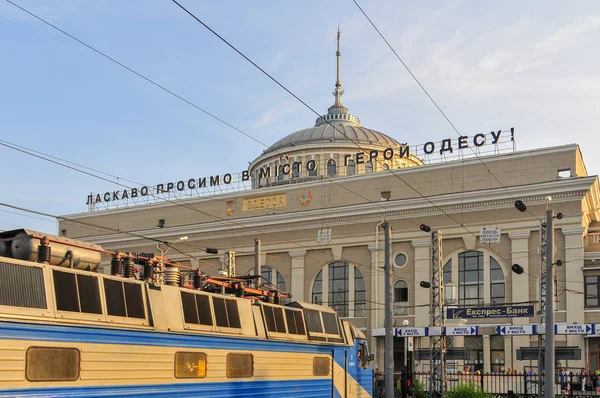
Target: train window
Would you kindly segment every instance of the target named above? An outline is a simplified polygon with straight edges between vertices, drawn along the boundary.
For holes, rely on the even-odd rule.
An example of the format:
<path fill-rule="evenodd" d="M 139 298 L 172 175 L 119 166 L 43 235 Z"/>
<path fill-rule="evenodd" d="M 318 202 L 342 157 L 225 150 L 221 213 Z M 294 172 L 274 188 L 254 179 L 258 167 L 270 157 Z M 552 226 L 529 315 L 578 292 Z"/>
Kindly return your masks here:
<path fill-rule="evenodd" d="M 127 316 L 125 304 L 125 300 L 122 283 L 121 281 L 117 281 L 110 279 L 104 279 L 104 288 L 107 307 L 107 311 L 108 315 L 125 317 Z"/>
<path fill-rule="evenodd" d="M 308 332 L 318 333 L 322 333 L 323 331 L 320 314 L 319 311 L 305 309 L 304 312 L 307 325 Z"/>
<path fill-rule="evenodd" d="M 305 335 L 306 334 L 305 330 L 304 323 L 301 311 L 294 311 L 294 315 L 296 326 L 297 334 Z"/>
<path fill-rule="evenodd" d="M 234 328 L 241 328 L 241 324 L 238 307 L 238 304 L 236 300 L 229 300 L 225 299 L 226 303 L 229 325 L 229 327 Z"/>
<path fill-rule="evenodd" d="M 33 308 L 46 309 L 47 307 L 44 284 L 43 272 L 41 268 L 24 266 L 8 263 L 0 262 L 0 305 Z"/>
<path fill-rule="evenodd" d="M 196 300 L 199 318 L 199 323 L 203 325 L 208 325 L 212 326 L 213 324 L 211 309 L 210 304 L 210 300 L 209 296 L 201 295 L 196 295 Z"/>
<path fill-rule="evenodd" d="M 276 327 L 276 331 L 280 333 L 286 333 L 286 331 L 283 312 L 282 308 L 277 307 L 273 307 L 275 322 Z"/>
<path fill-rule="evenodd" d="M 108 315 L 144 319 L 146 318 L 141 285 L 140 284 L 117 281 L 109 279 L 104 279 L 104 287 L 107 306 L 107 311 Z"/>
<path fill-rule="evenodd" d="M 28 381 L 35 382 L 62 381 L 74 381 L 79 378 L 80 368 L 80 351 L 74 348 L 50 347 L 31 347 L 27 350 L 26 357 L 26 377 Z"/>
<path fill-rule="evenodd" d="M 273 307 L 267 306 L 263 306 L 264 313 L 265 317 L 265 321 L 267 326 L 268 331 L 273 332 L 277 331 L 276 330 L 275 320 L 274 318 Z"/>
<path fill-rule="evenodd" d="M 332 313 L 323 312 L 322 314 L 324 327 L 325 327 L 325 333 L 330 334 L 334 334 L 339 335 L 339 332 L 337 322 L 336 315 Z"/>
<path fill-rule="evenodd" d="M 313 360 L 313 375 L 316 376 L 329 376 L 330 372 L 331 365 L 330 358 L 328 357 L 314 357 Z"/>
<path fill-rule="evenodd" d="M 232 300 L 213 297 L 213 303 L 215 315 L 217 326 L 224 327 L 237 328 L 241 328 L 241 323 L 240 319 L 239 312 L 236 300 Z"/>
<path fill-rule="evenodd" d="M 175 378 L 202 378 L 206 377 L 206 366 L 207 358 L 205 353 L 187 352 L 177 352 L 175 355 Z"/>
<path fill-rule="evenodd" d="M 185 323 L 199 324 L 198 316 L 194 294 L 191 293 L 181 292 L 181 298 L 183 309 L 184 315 L 184 319 Z"/>
<path fill-rule="evenodd" d="M 224 327 L 229 327 L 227 316 L 225 300 L 220 298 L 213 297 L 213 302 L 217 326 Z"/>
<path fill-rule="evenodd" d="M 77 274 L 77 280 L 81 312 L 86 313 L 101 314 L 102 312 L 98 283 L 98 278 L 92 276 Z"/>
<path fill-rule="evenodd" d="M 57 309 L 63 311 L 80 312 L 76 281 L 76 275 L 72 273 L 53 271 L 53 275 L 55 292 Z"/>
<path fill-rule="evenodd" d="M 294 317 L 294 313 L 295 311 L 288 309 L 286 309 L 285 312 L 288 329 L 289 333 L 292 334 L 298 334 Z"/>
<path fill-rule="evenodd" d="M 362 343 L 359 343 L 358 352 L 359 366 L 362 368 L 369 368 L 369 357 L 367 348 L 366 344 Z"/>
<path fill-rule="evenodd" d="M 226 360 L 226 374 L 228 378 L 251 378 L 253 375 L 253 354 L 246 354 L 228 353 Z"/>
<path fill-rule="evenodd" d="M 129 283 L 123 282 L 126 300 L 127 314 L 128 317 L 145 319 L 145 313 L 141 285 L 133 283 Z"/>

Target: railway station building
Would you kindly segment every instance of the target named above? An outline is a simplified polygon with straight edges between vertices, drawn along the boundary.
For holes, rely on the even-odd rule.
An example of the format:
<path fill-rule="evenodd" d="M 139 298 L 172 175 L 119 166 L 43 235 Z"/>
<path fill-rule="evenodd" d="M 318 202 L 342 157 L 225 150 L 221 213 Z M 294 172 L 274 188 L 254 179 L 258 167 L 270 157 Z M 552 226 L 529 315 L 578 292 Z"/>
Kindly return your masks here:
<path fill-rule="evenodd" d="M 380 332 L 384 325 L 384 238 L 380 225 L 384 219 L 392 225 L 393 305 L 395 326 L 429 327 L 430 291 L 419 284 L 430 279 L 430 236 L 419 229 L 422 223 L 442 232 L 443 281 L 457 285 L 459 308 L 471 308 L 470 314 L 446 319 L 447 326 L 478 326 L 478 334 L 448 338 L 449 347 L 464 347 L 469 358 L 450 363 L 450 371 L 468 366 L 471 371 L 501 371 L 536 366 L 535 361 L 517 361 L 517 348 L 538 346 L 536 335 L 499 336 L 497 325 L 531 325 L 537 323 L 540 265 L 540 220 L 544 217 L 548 196 L 553 210 L 564 215 L 555 222 L 555 258 L 563 261 L 556 269 L 555 323 L 560 324 L 600 324 L 600 205 L 598 177 L 587 173 L 580 149 L 576 144 L 516 151 L 514 129 L 451 137 L 439 142 L 403 143 L 401 131 L 387 134 L 365 127 L 342 103 L 341 84 L 337 80 L 334 103 L 311 127 L 289 134 L 258 155 L 242 173 L 194 177 L 152 186 L 127 188 L 88 196 L 88 212 L 65 215 L 59 226 L 62 235 L 95 243 L 110 251 L 162 253 L 176 261 L 215 276 L 223 266 L 223 251 L 236 252 L 236 275 L 253 274 L 255 239 L 261 239 L 262 276 L 280 289 L 291 293 L 294 300 L 329 305 L 368 335 L 378 368 L 383 368 L 384 339 Z M 557 335 L 555 345 L 580 348 L 581 360 L 562 361 L 561 368 L 600 368 L 600 336 L 590 335 Z M 533 305 L 533 312 L 508 317 L 506 313 L 475 311 L 482 308 L 510 308 L 514 311 Z M 395 338 L 395 367 L 402 370 L 405 339 Z M 172 243 L 169 248 L 117 230 Z M 414 338 L 414 350 L 428 347 L 428 337 Z M 513 204 L 517 198 L 527 204 L 528 212 L 518 212 Z M 428 361 L 414 361 L 415 369 L 428 370 Z M 493 243 L 481 239 L 486 230 L 496 237 Z M 511 265 L 518 264 L 525 270 L 521 275 L 511 272 Z M 206 247 L 219 248 L 219 254 L 206 254 Z M 102 268 L 110 273 L 110 259 Z"/>

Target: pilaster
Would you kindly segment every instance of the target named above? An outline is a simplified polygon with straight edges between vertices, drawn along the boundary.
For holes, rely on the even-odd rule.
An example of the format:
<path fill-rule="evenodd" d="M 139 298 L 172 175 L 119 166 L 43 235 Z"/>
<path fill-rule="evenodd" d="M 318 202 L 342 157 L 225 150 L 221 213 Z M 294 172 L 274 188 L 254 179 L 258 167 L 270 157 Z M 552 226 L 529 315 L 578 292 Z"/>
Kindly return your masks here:
<path fill-rule="evenodd" d="M 294 301 L 306 301 L 304 296 L 305 286 L 305 260 L 306 250 L 295 250 L 293 251 L 289 251 L 288 253 L 291 258 L 291 284 L 290 291 L 292 295 Z"/>
<path fill-rule="evenodd" d="M 530 300 L 529 283 L 530 274 L 529 259 L 529 240 L 531 233 L 529 230 L 512 231 L 508 234 L 511 241 L 511 260 L 512 264 L 518 264 L 523 267 L 524 273 L 520 275 L 510 272 L 511 284 L 512 287 L 511 292 L 512 297 L 511 302 L 525 302 Z M 516 360 L 516 349 L 520 347 L 528 347 L 530 344 L 530 336 L 513 336 L 511 340 L 510 336 L 505 338 L 505 368 L 514 367 L 518 369 L 523 369 L 523 367 L 529 365 L 529 361 L 525 362 Z M 528 318 L 518 318 L 512 318 L 512 325 L 527 325 L 533 321 Z M 532 320 L 537 323 L 537 318 Z"/>
<path fill-rule="evenodd" d="M 414 310 L 416 327 L 424 327 L 429 326 L 430 322 L 429 314 L 430 294 L 430 290 L 419 287 L 419 281 L 430 281 L 431 277 L 431 268 L 430 251 L 431 243 L 429 238 L 425 240 L 413 240 L 412 243 L 414 250 L 415 285 L 411 287 L 414 294 L 414 300 L 415 306 Z"/>

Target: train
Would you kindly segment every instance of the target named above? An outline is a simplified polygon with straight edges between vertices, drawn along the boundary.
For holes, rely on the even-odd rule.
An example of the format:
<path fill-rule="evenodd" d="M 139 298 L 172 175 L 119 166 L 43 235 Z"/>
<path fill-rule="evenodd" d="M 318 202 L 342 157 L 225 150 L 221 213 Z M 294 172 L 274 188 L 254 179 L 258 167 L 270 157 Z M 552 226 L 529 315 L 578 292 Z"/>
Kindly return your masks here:
<path fill-rule="evenodd" d="M 0 397 L 114 397 L 118 396 L 193 397 L 305 397 L 364 398 L 373 396 L 372 357 L 364 334 L 329 307 L 297 301 L 281 304 L 281 299 L 289 296 L 254 276 L 208 276 L 195 269 L 189 269 L 153 253 L 131 253 L 111 252 L 89 243 L 22 229 L 0 233 Z M 96 272 L 104 255 L 110 255 L 111 274 Z"/>

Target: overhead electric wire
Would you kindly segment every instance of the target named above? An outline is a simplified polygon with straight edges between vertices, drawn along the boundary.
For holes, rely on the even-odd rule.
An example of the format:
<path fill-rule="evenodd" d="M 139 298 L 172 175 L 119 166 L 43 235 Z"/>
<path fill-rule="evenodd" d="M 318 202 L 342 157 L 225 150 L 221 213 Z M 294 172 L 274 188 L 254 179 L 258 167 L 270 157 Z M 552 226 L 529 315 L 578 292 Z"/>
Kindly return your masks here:
<path fill-rule="evenodd" d="M 226 125 L 253 140 L 260 144 L 265 145 L 264 143 L 231 125 L 217 116 L 209 112 L 187 99 L 174 92 L 165 86 L 160 84 L 112 57 L 72 35 L 46 20 L 10 0 L 5 0 L 9 3 L 42 22 L 84 46 L 118 65 L 141 78 L 164 91 L 200 111 L 212 118 Z"/>
<path fill-rule="evenodd" d="M 462 135 L 458 130 L 454 124 L 426 89 L 408 66 L 402 59 L 384 36 L 371 19 L 357 2 L 357 0 L 352 0 L 354 3 L 376 31 L 390 49 L 426 95 L 460 138 Z M 469 147 L 475 156 L 500 185 L 509 195 L 513 200 L 517 200 L 500 181 L 485 163 L 473 148 L 469 146 Z M 534 218 L 537 218 L 531 211 L 527 210 Z"/>

